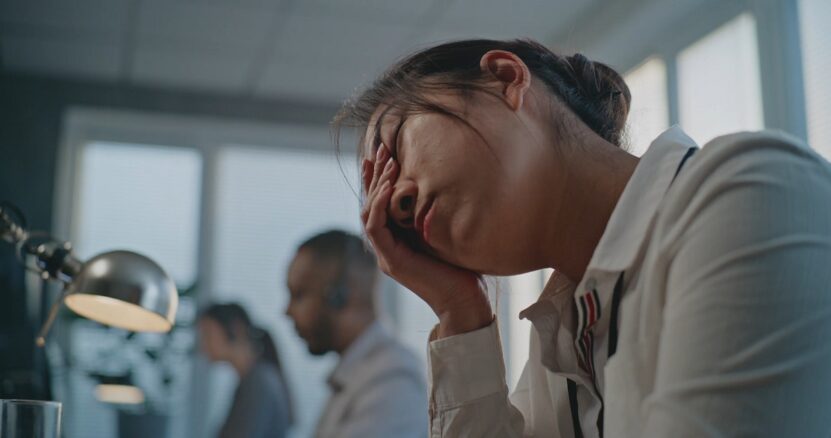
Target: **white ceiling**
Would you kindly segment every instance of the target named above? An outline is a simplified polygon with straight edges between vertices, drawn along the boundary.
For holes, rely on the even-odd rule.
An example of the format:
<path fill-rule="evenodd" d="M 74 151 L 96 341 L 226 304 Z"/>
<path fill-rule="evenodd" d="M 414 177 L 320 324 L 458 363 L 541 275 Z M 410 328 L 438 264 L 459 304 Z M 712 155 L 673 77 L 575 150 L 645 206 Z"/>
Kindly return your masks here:
<path fill-rule="evenodd" d="M 339 101 L 398 57 L 431 43 L 473 36 L 500 38 L 527 37 L 550 43 L 554 35 L 566 34 L 578 19 L 603 0 L 208 0 L 0 0 L 0 53 L 5 71 L 98 79 L 127 83 L 263 97 L 277 97 L 318 101 Z"/>

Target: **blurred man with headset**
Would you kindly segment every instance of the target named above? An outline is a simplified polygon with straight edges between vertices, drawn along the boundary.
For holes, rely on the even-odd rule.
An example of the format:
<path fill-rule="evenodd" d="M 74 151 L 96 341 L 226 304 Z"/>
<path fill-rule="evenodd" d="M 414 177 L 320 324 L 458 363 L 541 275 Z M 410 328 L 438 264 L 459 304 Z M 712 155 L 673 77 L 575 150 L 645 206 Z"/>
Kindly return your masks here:
<path fill-rule="evenodd" d="M 338 230 L 332 230 L 313 236 L 300 245 L 289 267 L 287 281 L 290 298 L 286 313 L 294 322 L 296 330 L 306 343 L 311 354 L 320 356 L 334 350 L 341 358 L 328 380 L 332 393 L 317 426 L 316 438 L 427 437 L 427 397 L 424 380 L 425 369 L 419 360 L 389 333 L 377 320 L 375 295 L 378 273 L 374 255 L 366 250 L 360 237 Z"/>

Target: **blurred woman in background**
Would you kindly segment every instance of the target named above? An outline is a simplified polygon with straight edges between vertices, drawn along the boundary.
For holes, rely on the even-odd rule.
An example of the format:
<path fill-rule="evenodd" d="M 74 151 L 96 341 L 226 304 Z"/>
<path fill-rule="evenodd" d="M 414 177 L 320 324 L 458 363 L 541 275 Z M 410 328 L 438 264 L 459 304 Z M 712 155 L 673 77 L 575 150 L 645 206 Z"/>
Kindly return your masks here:
<path fill-rule="evenodd" d="M 224 361 L 232 365 L 240 378 L 231 408 L 218 434 L 218 438 L 280 438 L 286 436 L 294 418 L 293 408 L 286 381 L 276 347 L 269 333 L 255 326 L 244 308 L 235 303 L 213 304 L 201 312 L 198 325 L 201 351 L 212 361 Z"/>

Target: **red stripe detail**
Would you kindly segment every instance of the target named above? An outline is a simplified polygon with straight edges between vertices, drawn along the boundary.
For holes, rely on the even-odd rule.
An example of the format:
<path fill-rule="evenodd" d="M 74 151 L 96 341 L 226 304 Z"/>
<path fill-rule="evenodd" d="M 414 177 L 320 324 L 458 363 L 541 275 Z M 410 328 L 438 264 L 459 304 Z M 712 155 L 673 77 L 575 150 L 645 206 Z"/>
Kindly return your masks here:
<path fill-rule="evenodd" d="M 586 325 L 586 329 L 593 325 L 596 320 L 596 316 L 595 305 L 593 297 L 591 293 L 586 295 L 586 299 L 589 309 L 590 317 L 589 321 Z"/>

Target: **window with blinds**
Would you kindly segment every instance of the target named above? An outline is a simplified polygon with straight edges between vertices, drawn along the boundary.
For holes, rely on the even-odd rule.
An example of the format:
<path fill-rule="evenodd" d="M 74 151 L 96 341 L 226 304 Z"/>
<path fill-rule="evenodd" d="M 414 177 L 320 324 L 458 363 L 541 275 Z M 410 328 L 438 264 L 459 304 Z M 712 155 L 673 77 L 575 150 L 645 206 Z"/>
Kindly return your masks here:
<path fill-rule="evenodd" d="M 702 145 L 720 135 L 745 130 L 757 130 L 763 128 L 763 118 L 756 27 L 755 20 L 751 14 L 744 13 L 707 35 L 679 53 L 677 60 L 679 109 L 681 126 L 695 141 Z"/>
<path fill-rule="evenodd" d="M 117 143 L 92 142 L 83 148 L 79 175 L 78 201 L 75 207 L 76 217 L 74 222 L 73 239 L 78 253 L 84 260 L 106 250 L 127 249 L 141 253 L 154 260 L 166 269 L 180 288 L 190 286 L 196 275 L 201 189 L 202 161 L 200 152 L 188 148 Z"/>
<path fill-rule="evenodd" d="M 831 102 L 831 85 L 828 80 L 828 73 L 831 69 L 831 34 L 828 30 L 828 24 L 831 20 L 831 2 L 824 0 L 799 0 L 799 11 L 804 78 L 807 113 L 808 140 L 811 145 L 827 158 L 831 159 L 831 110 L 829 106 Z"/>
<path fill-rule="evenodd" d="M 665 62 L 658 58 L 650 58 L 624 75 L 631 94 L 631 104 L 627 124 L 627 135 L 629 151 L 639 157 L 646 151 L 653 140 L 669 127 L 669 113 L 667 95 L 667 75 Z"/>

